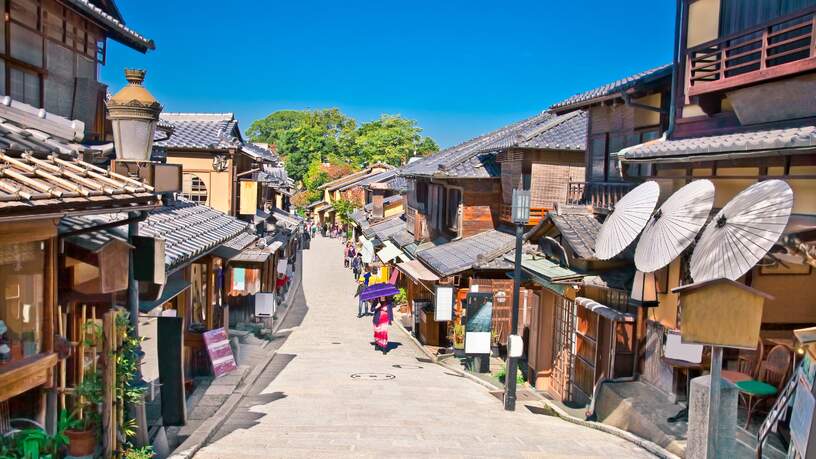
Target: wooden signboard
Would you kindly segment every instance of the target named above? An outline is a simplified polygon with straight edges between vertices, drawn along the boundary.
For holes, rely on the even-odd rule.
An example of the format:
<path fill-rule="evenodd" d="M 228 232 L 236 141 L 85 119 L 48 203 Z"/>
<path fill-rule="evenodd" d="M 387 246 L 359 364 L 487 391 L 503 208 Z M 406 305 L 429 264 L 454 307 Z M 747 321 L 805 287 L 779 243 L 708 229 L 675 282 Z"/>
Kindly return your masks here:
<path fill-rule="evenodd" d="M 183 347 L 182 336 L 183 322 L 181 317 L 159 317 L 157 324 L 157 342 L 159 369 L 159 379 L 161 386 L 161 406 L 162 420 L 166 426 L 179 426 L 186 424 L 186 408 L 184 386 L 183 361 Z"/>
<path fill-rule="evenodd" d="M 203 337 L 212 366 L 213 372 L 215 378 L 225 375 L 238 368 L 234 358 L 229 342 L 228 336 L 224 328 L 218 328 L 204 333 Z"/>
<path fill-rule="evenodd" d="M 728 279 L 717 279 L 676 288 L 671 291 L 679 294 L 681 311 L 681 333 L 683 342 L 754 350 L 757 345 L 762 317 L 764 301 L 773 297 L 765 293 Z"/>

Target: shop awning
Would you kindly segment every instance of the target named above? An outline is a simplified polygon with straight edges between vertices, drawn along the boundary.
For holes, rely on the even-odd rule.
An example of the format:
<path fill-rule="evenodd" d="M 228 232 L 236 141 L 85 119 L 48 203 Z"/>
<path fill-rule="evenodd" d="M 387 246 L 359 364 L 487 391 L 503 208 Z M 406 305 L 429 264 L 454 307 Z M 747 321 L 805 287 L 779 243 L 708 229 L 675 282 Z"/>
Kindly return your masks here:
<path fill-rule="evenodd" d="M 140 312 L 147 313 L 167 302 L 171 300 L 190 287 L 191 283 L 188 281 L 181 278 L 171 276 L 165 285 L 159 298 L 153 301 L 140 301 L 139 306 Z"/>
<path fill-rule="evenodd" d="M 377 254 L 378 258 L 385 263 L 387 263 L 399 257 L 403 261 L 407 261 L 407 259 L 402 251 L 397 247 L 390 241 L 383 241 L 384 248 L 378 251 Z"/>
<path fill-rule="evenodd" d="M 634 322 L 636 319 L 636 315 L 631 313 L 624 313 L 585 297 L 578 297 L 574 300 L 576 304 L 597 314 L 611 321 L 624 322 Z"/>
<path fill-rule="evenodd" d="M 279 241 L 275 241 L 271 245 L 264 248 L 252 247 L 246 248 L 230 260 L 230 265 L 245 264 L 262 264 L 266 262 L 272 254 L 274 254 L 283 243 Z"/>
<path fill-rule="evenodd" d="M 431 282 L 439 280 L 439 277 L 437 276 L 427 268 L 418 260 L 413 260 L 396 264 L 398 270 L 399 270 L 416 282 Z"/>
<path fill-rule="evenodd" d="M 556 263 L 542 256 L 536 256 L 525 254 L 522 257 L 522 270 L 529 276 L 533 282 L 558 294 L 563 294 L 567 287 L 569 287 L 567 281 L 583 279 L 584 275 L 563 267 Z M 504 256 L 506 260 L 513 262 L 515 255 L 515 251 Z"/>
<path fill-rule="evenodd" d="M 374 258 L 374 247 L 372 241 L 367 238 L 363 236 L 359 236 L 359 241 L 362 245 L 361 255 L 363 263 L 371 263 Z"/>

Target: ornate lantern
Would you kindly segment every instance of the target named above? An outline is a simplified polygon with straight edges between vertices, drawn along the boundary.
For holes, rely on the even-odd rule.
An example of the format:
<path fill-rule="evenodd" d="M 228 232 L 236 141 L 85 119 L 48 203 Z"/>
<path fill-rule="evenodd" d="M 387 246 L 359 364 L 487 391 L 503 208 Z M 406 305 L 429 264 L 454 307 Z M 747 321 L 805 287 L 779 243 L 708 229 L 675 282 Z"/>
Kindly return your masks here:
<path fill-rule="evenodd" d="M 142 84 L 146 73 L 146 70 L 126 69 L 125 74 L 128 84 L 107 102 L 108 116 L 112 123 L 116 156 L 118 160 L 149 161 L 151 157 L 154 135 L 161 111 L 163 107 Z"/>

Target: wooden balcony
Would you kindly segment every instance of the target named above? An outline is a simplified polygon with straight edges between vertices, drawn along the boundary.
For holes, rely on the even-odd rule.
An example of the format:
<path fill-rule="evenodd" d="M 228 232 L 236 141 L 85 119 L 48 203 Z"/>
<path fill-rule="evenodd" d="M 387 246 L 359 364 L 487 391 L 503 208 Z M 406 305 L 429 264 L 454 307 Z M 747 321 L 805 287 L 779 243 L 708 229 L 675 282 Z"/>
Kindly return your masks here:
<path fill-rule="evenodd" d="M 627 193 L 638 184 L 619 182 L 570 182 L 568 185 L 567 204 L 574 205 L 592 205 L 596 211 L 609 211 Z"/>
<path fill-rule="evenodd" d="M 816 69 L 816 8 L 809 8 L 793 14 L 778 18 L 770 22 L 687 49 L 686 56 L 686 96 L 692 96 L 721 91 Z"/>
<path fill-rule="evenodd" d="M 529 226 L 537 225 L 542 219 L 546 217 L 547 213 L 554 209 L 546 208 L 537 208 L 531 207 L 530 212 L 530 219 L 528 223 Z M 502 204 L 500 211 L 500 220 L 506 223 L 512 224 L 512 213 L 510 204 Z"/>

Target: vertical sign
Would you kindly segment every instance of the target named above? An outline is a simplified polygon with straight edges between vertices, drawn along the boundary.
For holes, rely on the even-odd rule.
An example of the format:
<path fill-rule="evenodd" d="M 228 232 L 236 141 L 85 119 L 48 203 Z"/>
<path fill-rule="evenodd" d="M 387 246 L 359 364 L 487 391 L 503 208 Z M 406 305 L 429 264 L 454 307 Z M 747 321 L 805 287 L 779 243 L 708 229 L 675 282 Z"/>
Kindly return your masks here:
<path fill-rule="evenodd" d="M 218 328 L 204 333 L 203 337 L 212 365 L 214 376 L 216 379 L 238 368 L 234 358 L 229 342 L 227 334 L 224 328 Z"/>
<path fill-rule="evenodd" d="M 437 285 L 435 293 L 435 321 L 440 322 L 449 321 L 453 319 L 453 302 L 454 288 L 449 286 L 441 286 Z"/>
<path fill-rule="evenodd" d="M 255 215 L 258 207 L 257 202 L 257 182 L 251 181 L 240 181 L 240 197 L 239 214 L 246 215 Z"/>
<path fill-rule="evenodd" d="M 466 315 L 465 354 L 490 354 L 491 329 L 492 321 L 493 297 L 492 293 L 470 293 L 467 297 Z"/>

